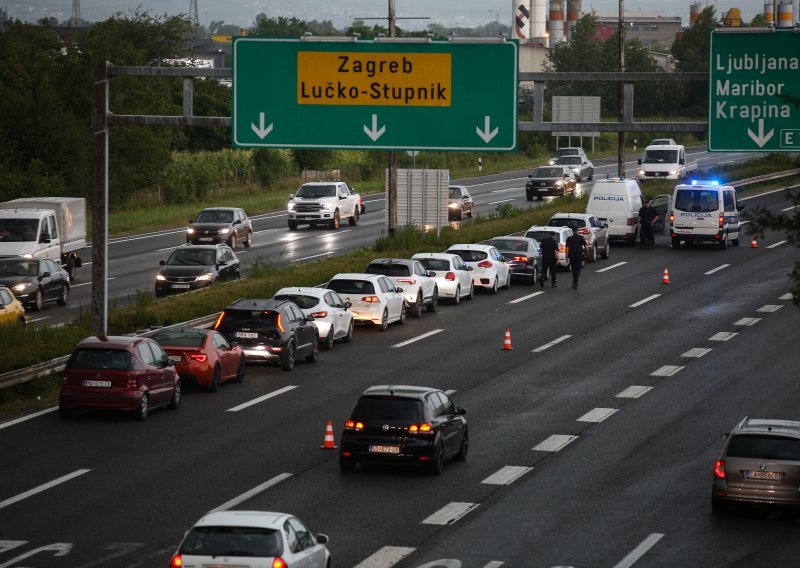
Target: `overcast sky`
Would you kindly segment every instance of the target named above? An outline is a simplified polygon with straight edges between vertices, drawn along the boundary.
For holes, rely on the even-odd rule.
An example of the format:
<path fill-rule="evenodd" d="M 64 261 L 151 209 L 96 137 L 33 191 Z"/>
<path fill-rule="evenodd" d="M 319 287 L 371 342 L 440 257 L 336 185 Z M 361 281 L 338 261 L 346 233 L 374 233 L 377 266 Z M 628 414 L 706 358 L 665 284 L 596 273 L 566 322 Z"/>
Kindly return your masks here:
<path fill-rule="evenodd" d="M 263 13 L 270 17 L 284 16 L 307 20 L 330 20 L 338 28 L 343 28 L 356 18 L 386 18 L 388 11 L 388 0 L 197 0 L 199 21 L 203 26 L 215 20 L 246 27 L 251 25 L 256 15 Z M 397 18 L 426 16 L 427 20 L 399 20 L 398 25 L 405 29 L 423 29 L 430 23 L 452 26 L 472 27 L 494 21 L 509 27 L 512 17 L 512 0 L 395 0 Z M 102 20 L 118 12 L 128 12 L 140 5 L 154 15 L 188 13 L 191 0 L 80 0 L 81 18 L 91 21 Z M 54 16 L 61 22 L 71 17 L 73 0 L 0 0 L 0 4 L 11 17 L 33 22 L 40 18 Z M 659 13 L 664 16 L 681 16 L 684 25 L 688 24 L 690 0 L 626 0 L 625 5 L 626 13 L 647 15 Z M 748 21 L 763 8 L 764 0 L 725 0 L 716 4 L 718 13 L 725 12 L 732 7 L 739 7 L 744 20 Z M 582 0 L 582 12 L 596 11 L 603 15 L 617 14 L 619 4 L 618 0 Z"/>

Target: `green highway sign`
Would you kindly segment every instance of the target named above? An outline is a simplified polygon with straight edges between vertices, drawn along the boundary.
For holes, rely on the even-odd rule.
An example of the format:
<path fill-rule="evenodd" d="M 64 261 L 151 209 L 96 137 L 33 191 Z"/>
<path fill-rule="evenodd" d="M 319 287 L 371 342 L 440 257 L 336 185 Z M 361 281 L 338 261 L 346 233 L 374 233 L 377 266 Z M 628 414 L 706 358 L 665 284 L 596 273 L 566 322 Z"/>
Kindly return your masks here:
<path fill-rule="evenodd" d="M 743 28 L 734 28 L 741 31 L 716 30 L 711 32 L 709 83 L 709 151 L 748 151 L 795 152 L 800 149 L 800 35 L 791 29 L 755 31 Z"/>
<path fill-rule="evenodd" d="M 233 38 L 233 146 L 245 147 L 392 150 L 434 150 L 511 151 L 517 147 L 518 43 L 503 40 L 423 41 L 382 40 L 366 41 L 337 38 L 278 39 L 246 36 Z"/>

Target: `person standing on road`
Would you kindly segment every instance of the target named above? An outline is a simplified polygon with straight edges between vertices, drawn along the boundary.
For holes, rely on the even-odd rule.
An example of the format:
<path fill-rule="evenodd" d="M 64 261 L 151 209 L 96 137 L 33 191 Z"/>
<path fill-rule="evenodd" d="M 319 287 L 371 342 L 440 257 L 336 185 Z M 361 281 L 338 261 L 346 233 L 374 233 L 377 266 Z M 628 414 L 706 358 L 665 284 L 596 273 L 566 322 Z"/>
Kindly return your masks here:
<path fill-rule="evenodd" d="M 551 231 L 548 236 L 543 239 L 540 244 L 540 254 L 542 262 L 542 269 L 540 275 L 540 286 L 544 288 L 544 282 L 550 273 L 551 285 L 552 289 L 556 287 L 556 274 L 558 258 L 557 256 L 558 250 L 558 243 L 555 238 L 557 233 Z"/>
<path fill-rule="evenodd" d="M 586 252 L 586 241 L 579 233 L 574 233 L 566 240 L 567 254 L 569 258 L 573 281 L 572 282 L 572 289 L 578 289 L 578 282 L 584 259 Z"/>
<path fill-rule="evenodd" d="M 652 207 L 652 200 L 648 200 L 639 210 L 638 219 L 638 223 L 640 231 L 641 248 L 654 248 L 654 226 L 657 222 L 658 214 L 656 210 Z"/>

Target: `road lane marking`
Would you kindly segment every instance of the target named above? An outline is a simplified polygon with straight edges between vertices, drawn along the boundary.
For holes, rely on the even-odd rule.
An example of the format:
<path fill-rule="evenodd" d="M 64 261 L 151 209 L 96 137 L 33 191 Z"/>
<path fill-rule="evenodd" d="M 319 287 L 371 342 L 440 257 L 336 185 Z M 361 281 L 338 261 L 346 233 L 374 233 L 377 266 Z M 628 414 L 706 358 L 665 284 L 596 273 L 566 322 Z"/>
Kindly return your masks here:
<path fill-rule="evenodd" d="M 691 358 L 698 358 L 702 357 L 713 350 L 709 348 L 692 348 L 686 352 L 681 355 L 682 357 Z"/>
<path fill-rule="evenodd" d="M 529 299 L 535 297 L 544 293 L 543 291 L 537 291 L 537 292 L 524 296 L 508 302 L 508 304 L 515 304 Z"/>
<path fill-rule="evenodd" d="M 603 421 L 618 411 L 618 409 L 608 408 L 595 408 L 588 412 L 579 418 L 578 417 L 577 421 L 582 422 L 587 422 L 598 423 Z"/>
<path fill-rule="evenodd" d="M 414 552 L 416 548 L 411 547 L 389 546 L 385 546 L 355 566 L 354 568 L 390 568 Z"/>
<path fill-rule="evenodd" d="M 58 409 L 58 406 L 54 406 L 47 409 L 36 412 L 4 423 L 0 424 L 0 430 L 20 423 L 43 415 L 54 411 Z"/>
<path fill-rule="evenodd" d="M 737 335 L 737 332 L 719 332 L 709 338 L 710 341 L 728 341 Z"/>
<path fill-rule="evenodd" d="M 769 304 L 763 306 L 756 310 L 757 312 L 770 313 L 774 312 L 784 306 L 780 305 L 769 305 Z"/>
<path fill-rule="evenodd" d="M 73 472 L 41 485 L 0 502 L 0 509 L 4 508 L 32 496 L 82 475 L 93 470 L 90 469 L 80 469 Z"/>
<path fill-rule="evenodd" d="M 564 335 L 556 339 L 533 350 L 532 352 L 541 352 L 551 347 L 572 337 L 571 335 Z"/>
<path fill-rule="evenodd" d="M 450 390 L 445 390 L 444 392 L 447 396 L 451 396 L 458 391 L 455 389 L 448 389 Z"/>
<path fill-rule="evenodd" d="M 672 376 L 684 368 L 683 366 L 668 365 L 664 365 L 650 374 L 652 376 L 661 376 L 663 377 Z"/>
<path fill-rule="evenodd" d="M 554 452 L 558 452 L 574 440 L 579 436 L 567 435 L 552 435 L 545 440 L 537 445 L 531 450 Z"/>
<path fill-rule="evenodd" d="M 112 551 L 108 554 L 94 559 L 89 562 L 76 567 L 77 568 L 92 568 L 106 564 L 111 560 L 131 553 L 145 546 L 145 543 L 110 543 L 103 546 L 102 550 Z"/>
<path fill-rule="evenodd" d="M 646 538 L 633 550 L 612 568 L 630 568 L 665 535 L 662 533 L 652 533 Z"/>
<path fill-rule="evenodd" d="M 704 273 L 706 275 L 708 275 L 713 274 L 730 266 L 730 264 L 724 264 L 722 265 L 717 267 Z"/>
<path fill-rule="evenodd" d="M 490 202 L 486 203 L 490 205 L 493 204 L 497 204 L 512 201 L 516 200 L 513 198 L 509 199 L 507 199 Z"/>
<path fill-rule="evenodd" d="M 292 260 L 294 261 L 292 262 L 300 262 L 302 261 L 320 257 L 327 256 L 334 254 L 335 254 L 335 251 L 326 251 L 326 252 L 318 254 L 300 258 Z"/>
<path fill-rule="evenodd" d="M 42 317 L 29 319 L 26 321 L 29 323 L 33 323 L 41 321 L 48 319 L 51 319 L 51 316 L 46 316 Z"/>
<path fill-rule="evenodd" d="M 160 252 L 169 251 L 177 248 L 180 246 L 185 246 L 183 245 L 174 245 L 176 246 L 172 246 L 163 248 L 156 249 L 152 252 Z"/>
<path fill-rule="evenodd" d="M 292 476 L 292 473 L 281 473 L 261 484 L 211 510 L 210 512 L 226 511 L 248 500 L 258 494 Z"/>
<path fill-rule="evenodd" d="M 780 212 L 785 212 L 790 211 L 799 206 L 795 205 L 793 206 L 788 207 L 780 210 L 782 211 Z"/>
<path fill-rule="evenodd" d="M 481 483 L 485 484 L 502 485 L 509 485 L 528 472 L 533 470 L 533 467 L 517 466 L 504 466 L 504 467 L 483 480 Z"/>
<path fill-rule="evenodd" d="M 638 398 L 650 391 L 654 387 L 646 386 L 633 385 L 614 396 L 617 398 Z"/>
<path fill-rule="evenodd" d="M 92 282 L 83 282 L 85 283 L 73 284 L 69 287 L 71 288 L 74 288 L 83 286 L 87 286 L 92 284 Z"/>
<path fill-rule="evenodd" d="M 519 187 L 508 187 L 510 188 L 499 189 L 490 191 L 489 193 L 495 193 L 508 191 L 517 190 L 521 190 L 525 188 Z"/>
<path fill-rule="evenodd" d="M 793 294 L 791 293 L 788 293 L 784 294 L 777 299 L 781 300 L 792 300 L 793 298 Z"/>
<path fill-rule="evenodd" d="M 435 329 L 431 331 L 402 342 L 391 346 L 393 348 L 399 348 L 405 346 L 434 335 L 440 333 L 444 331 L 444 329 Z"/>
<path fill-rule="evenodd" d="M 661 294 L 654 294 L 635 303 L 630 305 L 629 307 L 633 308 L 638 307 L 661 296 Z"/>
<path fill-rule="evenodd" d="M 449 525 L 454 523 L 479 506 L 479 503 L 457 502 L 451 502 L 423 520 L 421 524 L 445 525 Z"/>
<path fill-rule="evenodd" d="M 627 264 L 627 261 L 623 261 L 609 266 L 599 270 L 594 271 L 599 273 L 611 270 Z"/>
<path fill-rule="evenodd" d="M 788 241 L 782 240 L 766 247 L 768 249 L 776 248 L 777 247 L 782 245 L 786 243 Z"/>
<path fill-rule="evenodd" d="M 738 326 L 751 326 L 760 321 L 763 318 L 753 318 L 748 317 L 742 318 L 732 324 Z"/>
<path fill-rule="evenodd" d="M 237 412 L 241 410 L 264 401 L 268 399 L 279 395 L 294 389 L 298 386 L 290 385 L 271 392 L 244 403 L 232 408 L 226 410 L 229 412 Z"/>

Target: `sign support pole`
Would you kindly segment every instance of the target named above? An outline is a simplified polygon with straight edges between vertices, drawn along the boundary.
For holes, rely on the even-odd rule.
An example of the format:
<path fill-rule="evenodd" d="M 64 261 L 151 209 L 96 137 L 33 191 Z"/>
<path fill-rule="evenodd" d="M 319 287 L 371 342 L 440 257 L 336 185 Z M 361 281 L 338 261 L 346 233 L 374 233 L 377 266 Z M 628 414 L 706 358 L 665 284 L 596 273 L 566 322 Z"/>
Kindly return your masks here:
<path fill-rule="evenodd" d="M 108 242 L 108 165 L 109 141 L 107 116 L 109 87 L 108 66 L 107 61 L 94 62 L 93 71 L 93 91 L 92 114 L 93 140 L 93 178 L 91 206 L 92 216 L 92 331 L 99 335 L 107 335 L 108 305 L 108 281 L 107 274 Z"/>
<path fill-rule="evenodd" d="M 390 150 L 388 156 L 388 193 L 387 197 L 388 227 L 388 233 L 389 237 L 394 237 L 397 229 L 397 158 L 395 150 Z M 388 19 L 389 37 L 394 38 L 396 34 L 395 0 L 388 0 Z"/>

